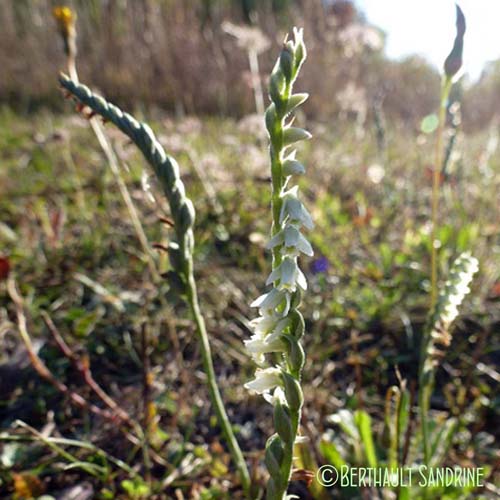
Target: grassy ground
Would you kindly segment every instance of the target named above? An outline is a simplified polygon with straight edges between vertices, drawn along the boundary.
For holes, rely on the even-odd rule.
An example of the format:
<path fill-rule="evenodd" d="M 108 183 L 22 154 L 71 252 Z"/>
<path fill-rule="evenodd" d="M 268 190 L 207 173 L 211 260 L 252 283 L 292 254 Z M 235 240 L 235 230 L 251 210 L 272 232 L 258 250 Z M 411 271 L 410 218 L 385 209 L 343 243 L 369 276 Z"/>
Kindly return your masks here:
<path fill-rule="evenodd" d="M 192 324 L 182 303 L 176 302 L 167 282 L 155 285 L 115 183 L 85 119 L 73 114 L 55 116 L 46 112 L 23 118 L 3 108 L 0 112 L 0 256 L 7 257 L 25 302 L 29 331 L 43 360 L 58 379 L 93 403 L 100 405 L 66 357 L 62 355 L 42 318 L 45 310 L 80 359 L 88 359 L 94 378 L 133 416 L 140 419 L 148 396 L 144 394 L 144 363 L 150 361 L 157 415 L 151 427 L 151 445 L 159 459 L 149 467 L 144 462 L 140 443 L 131 443 L 117 425 L 76 406 L 33 371 L 16 330 L 14 310 L 4 282 L 0 282 L 0 433 L 0 490 L 2 498 L 21 497 L 24 486 L 54 495 L 79 487 L 92 498 L 140 498 L 142 479 L 162 479 L 161 498 L 237 498 L 237 482 L 211 413 Z M 364 408 L 372 417 L 381 449 L 385 391 L 397 382 L 396 370 L 415 389 L 419 339 L 428 308 L 430 184 L 432 138 L 396 128 L 386 131 L 386 148 L 378 148 L 374 130 L 357 130 L 347 123 L 311 125 L 314 138 L 303 150 L 309 174 L 300 182 L 317 225 L 309 235 L 317 255 L 305 263 L 311 288 L 303 308 L 307 323 L 304 422 L 309 441 L 307 458 L 314 463 L 327 462 L 319 443 L 341 435 L 328 417 L 342 408 Z M 252 376 L 253 367 L 241 344 L 250 334 L 247 321 L 255 315 L 248 305 L 260 292 L 269 270 L 269 257 L 264 248 L 270 222 L 266 138 L 256 120 L 234 121 L 190 118 L 178 121 L 158 115 L 153 125 L 166 149 L 177 158 L 198 213 L 196 263 L 201 299 L 211 336 L 217 372 L 228 408 L 257 481 L 264 481 L 260 455 L 272 425 L 270 406 L 257 397 L 250 397 L 241 385 Z M 451 259 L 467 248 L 480 260 L 480 269 L 455 330 L 452 344 L 438 372 L 433 409 L 462 418 L 448 464 L 494 466 L 499 404 L 497 392 L 498 334 L 500 330 L 500 157 L 497 130 L 474 137 L 459 136 L 442 188 L 440 227 L 440 273 L 444 280 Z M 168 242 L 169 227 L 159 221 L 169 213 L 151 177 L 151 192 L 143 190 L 144 163 L 122 135 L 106 127 L 129 171 L 123 173 L 150 242 Z M 44 443 L 49 435 L 95 444 L 96 450 L 60 444 L 72 457 Z M 155 262 L 162 273 L 169 269 L 165 255 L 158 249 Z M 134 474 L 113 462 L 102 450 L 134 467 Z M 150 339 L 149 349 L 143 349 L 140 335 L 145 322 Z M 37 437 L 20 420 L 43 433 Z M 308 498 L 303 487 L 296 485 L 303 498 Z"/>

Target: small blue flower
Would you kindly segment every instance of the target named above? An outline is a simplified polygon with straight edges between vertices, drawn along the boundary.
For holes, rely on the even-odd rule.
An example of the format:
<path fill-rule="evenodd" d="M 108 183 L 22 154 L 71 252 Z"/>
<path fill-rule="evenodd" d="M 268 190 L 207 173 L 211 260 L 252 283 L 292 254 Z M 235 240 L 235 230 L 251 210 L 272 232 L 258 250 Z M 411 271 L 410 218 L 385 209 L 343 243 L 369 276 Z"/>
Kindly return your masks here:
<path fill-rule="evenodd" d="M 313 261 L 310 266 L 310 271 L 311 269 L 312 274 L 327 273 L 328 270 L 330 266 L 329 260 L 325 256 L 321 256 Z"/>

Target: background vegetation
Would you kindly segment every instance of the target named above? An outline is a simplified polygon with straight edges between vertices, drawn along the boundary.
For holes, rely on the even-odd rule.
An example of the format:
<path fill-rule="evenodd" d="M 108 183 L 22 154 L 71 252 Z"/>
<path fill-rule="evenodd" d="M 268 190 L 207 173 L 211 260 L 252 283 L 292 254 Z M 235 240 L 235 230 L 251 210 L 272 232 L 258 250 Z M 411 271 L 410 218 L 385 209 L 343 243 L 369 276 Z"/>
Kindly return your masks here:
<path fill-rule="evenodd" d="M 311 292 L 302 308 L 307 319 L 304 419 L 311 446 L 303 467 L 331 461 L 328 444 L 339 437 L 338 420 L 330 416 L 342 409 L 365 409 L 372 417 L 377 450 L 384 450 L 383 422 L 386 391 L 401 373 L 414 395 L 419 341 L 428 306 L 430 188 L 434 138 L 420 131 L 421 118 L 436 110 L 439 97 L 439 74 L 422 60 L 388 61 L 383 54 L 383 33 L 367 24 L 350 2 L 219 0 L 75 0 L 80 77 L 113 101 L 150 118 L 166 150 L 176 157 L 196 208 L 196 270 L 222 391 L 249 463 L 263 482 L 260 453 L 270 432 L 271 408 L 242 389 L 254 370 L 242 347 L 250 332 L 246 318 L 253 317 L 248 304 L 269 272 L 265 243 L 268 236 L 270 191 L 265 132 L 256 111 L 247 50 L 258 50 L 262 86 L 286 30 L 294 24 L 304 26 L 310 56 L 297 87 L 312 94 L 299 121 L 307 123 L 315 139 L 301 150 L 309 171 L 301 186 L 317 225 L 309 235 L 317 254 L 307 269 Z M 155 498 L 140 491 L 149 474 L 163 478 L 163 498 L 236 498 L 235 476 L 211 414 L 192 325 L 165 283 L 158 294 L 119 192 L 85 119 L 70 110 L 57 85 L 57 75 L 66 63 L 51 11 L 56 1 L 3 0 L 0 5 L 0 329 L 0 497 L 28 498 L 47 492 L 57 498 Z M 446 463 L 488 468 L 488 487 L 474 495 L 494 498 L 498 467 L 498 334 L 500 330 L 500 162 L 499 141 L 500 65 L 493 62 L 477 83 L 459 82 L 452 92 L 462 110 L 453 107 L 445 140 L 453 145 L 442 182 L 440 271 L 444 277 L 451 258 L 470 248 L 481 266 L 438 375 L 432 407 L 438 417 L 451 414 L 461 421 Z M 18 337 L 13 306 L 6 292 L 7 267 L 18 280 L 36 349 L 54 374 L 69 387 L 99 405 L 67 357 L 61 355 L 41 311 L 47 312 L 80 360 L 88 360 L 94 377 L 130 414 L 140 419 L 151 397 L 156 405 L 150 421 L 153 451 L 167 462 L 143 466 L 140 444 L 130 444 L 117 425 L 71 404 L 68 397 L 37 376 Z M 167 214 L 158 189 L 146 190 L 144 163 L 123 135 L 108 127 L 107 131 L 127 171 L 124 176 L 150 242 L 159 242 L 156 258 L 162 272 L 169 269 L 161 246 L 168 238 L 168 227 L 158 221 Z M 96 448 L 69 447 L 73 462 L 20 426 L 19 419 L 48 436 L 92 443 Z M 307 491 L 303 482 L 294 485 L 301 498 L 320 498 L 335 491 Z M 140 479 L 110 461 L 104 451 L 131 464 Z M 353 443 L 336 443 L 352 461 L 357 456 Z M 143 347 L 143 323 L 147 324 L 151 347 Z M 145 366 L 149 365 L 150 395 L 145 392 Z M 245 26 L 238 40 L 229 32 Z M 78 461 L 96 466 L 91 474 Z M 356 493 L 374 499 L 375 490 Z"/>

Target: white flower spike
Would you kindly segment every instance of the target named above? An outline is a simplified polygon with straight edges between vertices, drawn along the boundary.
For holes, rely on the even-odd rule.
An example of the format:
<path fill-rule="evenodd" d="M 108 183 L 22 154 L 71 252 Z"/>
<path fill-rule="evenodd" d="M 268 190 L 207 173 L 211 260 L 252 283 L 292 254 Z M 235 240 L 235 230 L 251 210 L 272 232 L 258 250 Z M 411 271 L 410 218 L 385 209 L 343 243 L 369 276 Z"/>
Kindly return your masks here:
<path fill-rule="evenodd" d="M 314 225 L 311 216 L 299 198 L 297 185 L 287 189 L 294 176 L 305 173 L 305 168 L 296 158 L 296 150 L 286 154 L 290 144 L 311 138 L 311 134 L 303 129 L 291 126 L 293 120 L 288 120 L 289 113 L 305 101 L 307 94 L 293 94 L 292 88 L 300 68 L 306 56 L 301 30 L 294 29 L 295 41 L 285 41 L 282 51 L 271 75 L 269 92 L 272 102 L 266 112 L 265 120 L 270 139 L 273 216 L 273 235 L 267 246 L 273 252 L 273 266 L 266 283 L 273 286 L 271 290 L 254 301 L 250 306 L 259 308 L 259 317 L 249 323 L 254 333 L 245 343 L 245 348 L 258 366 L 255 379 L 244 385 L 248 389 L 261 394 L 275 408 L 273 416 L 276 432 L 268 441 L 266 448 L 266 462 L 271 476 L 267 488 L 267 499 L 285 500 L 287 487 L 291 475 L 294 443 L 301 441 L 297 438 L 303 398 L 300 382 L 305 356 L 300 340 L 304 330 L 304 320 L 298 309 L 302 293 L 307 289 L 306 277 L 299 267 L 298 258 L 300 254 L 313 256 L 312 246 L 301 232 L 302 227 L 312 229 Z M 279 352 L 281 361 L 278 365 L 269 367 L 269 359 L 276 360 Z"/>

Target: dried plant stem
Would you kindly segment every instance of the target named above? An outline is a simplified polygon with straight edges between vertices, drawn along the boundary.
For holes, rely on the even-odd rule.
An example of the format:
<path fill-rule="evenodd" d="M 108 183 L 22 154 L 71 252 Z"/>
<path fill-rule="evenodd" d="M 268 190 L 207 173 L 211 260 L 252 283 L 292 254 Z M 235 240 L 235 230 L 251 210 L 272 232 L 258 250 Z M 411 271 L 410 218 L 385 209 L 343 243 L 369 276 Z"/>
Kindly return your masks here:
<path fill-rule="evenodd" d="M 114 423 L 118 422 L 124 425 L 123 431 L 128 441 L 137 446 L 142 448 L 145 454 L 144 434 L 139 424 L 104 391 L 96 382 L 87 366 L 79 361 L 62 337 L 48 315 L 44 314 L 44 319 L 58 346 L 66 357 L 71 361 L 82 375 L 87 386 L 91 388 L 110 410 L 102 409 L 89 402 L 79 394 L 73 391 L 65 384 L 56 378 L 37 354 L 28 331 L 23 299 L 18 290 L 14 279 L 10 278 L 7 283 L 7 290 L 16 310 L 18 330 L 27 350 L 32 365 L 42 379 L 47 381 L 63 394 L 67 396 L 74 405 L 80 408 L 85 409 L 98 416 Z M 145 459 L 149 464 L 150 457 L 156 463 L 162 466 L 166 465 L 166 461 L 152 450 L 148 450 Z M 131 434 L 126 428 L 133 430 L 136 435 Z"/>
<path fill-rule="evenodd" d="M 93 452 L 94 453 L 98 453 L 106 458 L 110 462 L 114 464 L 133 477 L 139 477 L 138 473 L 124 462 L 121 460 L 109 454 L 104 450 L 88 442 L 65 438 L 61 438 L 46 436 L 42 434 L 44 443 L 48 445 L 53 444 L 63 446 L 72 446 Z M 24 422 L 20 420 L 16 420 L 15 425 L 25 429 L 32 434 L 32 436 L 24 435 L 6 435 L 0 434 L 0 442 L 33 442 L 42 441 L 39 437 L 41 433 Z"/>
<path fill-rule="evenodd" d="M 69 359 L 74 367 L 81 375 L 86 384 L 110 410 L 117 414 L 123 422 L 133 425 L 133 420 L 130 415 L 113 400 L 99 385 L 94 379 L 89 367 L 88 360 L 82 360 L 77 357 L 65 341 L 50 317 L 46 312 L 42 312 L 42 317 L 49 331 L 53 337 L 57 345 L 65 357 Z"/>
<path fill-rule="evenodd" d="M 12 301 L 15 305 L 18 329 L 27 350 L 32 365 L 39 375 L 46 380 L 62 393 L 68 396 L 71 401 L 78 407 L 88 409 L 93 413 L 106 419 L 116 422 L 117 418 L 125 423 L 123 420 L 123 415 L 119 415 L 114 412 L 104 410 L 90 403 L 80 395 L 71 390 L 62 382 L 53 375 L 38 355 L 34 347 L 27 329 L 27 324 L 24 309 L 23 299 L 19 293 L 14 279 L 10 278 L 7 283 L 7 290 Z"/>
<path fill-rule="evenodd" d="M 261 83 L 257 51 L 249 48 L 248 53 L 249 65 L 252 77 L 252 85 L 254 93 L 255 104 L 257 113 L 261 116 L 264 114 L 265 108 L 264 102 L 262 85 Z"/>
<path fill-rule="evenodd" d="M 155 264 L 154 255 L 148 241 L 137 212 L 126 184 L 121 174 L 116 154 L 112 146 L 109 142 L 97 116 L 90 116 L 89 121 L 92 129 L 105 156 L 121 195 L 124 201 L 137 237 L 145 255 L 150 273 L 154 281 L 157 282 L 161 279 Z M 79 81 L 76 65 L 75 56 L 70 54 L 67 59 L 67 66 L 69 74 L 75 82 Z"/>
<path fill-rule="evenodd" d="M 440 186 L 441 182 L 443 143 L 443 135 L 446 119 L 447 104 L 452 82 L 451 78 L 445 75 L 442 82 L 438 120 L 438 126 L 436 134 L 435 151 L 435 158 L 433 171 L 432 194 L 431 232 L 431 310 L 434 306 L 437 299 L 438 262 L 438 257 L 436 236 L 438 227 L 439 201 Z"/>

